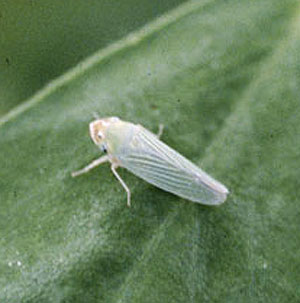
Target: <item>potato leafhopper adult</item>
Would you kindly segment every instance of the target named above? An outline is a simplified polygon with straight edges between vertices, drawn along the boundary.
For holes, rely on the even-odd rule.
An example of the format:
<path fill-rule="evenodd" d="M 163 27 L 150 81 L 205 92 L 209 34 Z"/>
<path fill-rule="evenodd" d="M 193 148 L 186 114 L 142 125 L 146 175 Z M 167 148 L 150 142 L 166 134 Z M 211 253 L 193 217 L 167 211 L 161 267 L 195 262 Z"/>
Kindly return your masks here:
<path fill-rule="evenodd" d="M 131 193 L 128 187 L 116 170 L 120 166 L 125 168 L 146 181 L 164 190 L 194 202 L 209 205 L 217 205 L 224 202 L 229 192 L 226 187 L 214 179 L 194 164 L 164 143 L 159 138 L 162 131 L 162 126 L 158 135 L 152 133 L 140 125 L 135 124 L 123 121 L 116 117 L 108 117 L 110 118 L 97 119 L 89 124 L 90 135 L 95 144 L 107 154 L 95 160 L 83 169 L 72 173 L 73 178 L 74 177 L 87 172 L 102 163 L 109 161 L 111 164 L 111 170 L 127 192 L 127 205 L 130 206 L 131 197 Z"/>

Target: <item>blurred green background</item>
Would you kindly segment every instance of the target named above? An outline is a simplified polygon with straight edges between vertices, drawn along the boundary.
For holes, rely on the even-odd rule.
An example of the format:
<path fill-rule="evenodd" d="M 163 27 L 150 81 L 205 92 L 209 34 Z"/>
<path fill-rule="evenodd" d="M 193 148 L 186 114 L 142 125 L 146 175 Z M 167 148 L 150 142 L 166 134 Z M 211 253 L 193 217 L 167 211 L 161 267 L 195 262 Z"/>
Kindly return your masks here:
<path fill-rule="evenodd" d="M 0 116 L 31 95 L 50 81 L 78 63 L 87 56 L 121 38 L 130 32 L 139 28 L 143 25 L 171 8 L 175 7 L 185 1 L 181 0 L 156 1 L 140 0 L 112 1 L 102 0 L 63 0 L 47 0 L 43 1 L 27 0 L 16 0 L 12 1 L 0 0 Z"/>
<path fill-rule="evenodd" d="M 0 140 L 0 303 L 76 302 L 126 302 L 130 303 L 193 302 L 265 303 L 300 302 L 300 203 L 300 169 L 300 6 L 298 0 L 206 0 L 202 1 L 172 2 L 129 1 L 115 2 L 77 1 L 2 1 L 0 12 L 1 103 Z M 209 207 L 187 201 L 149 185 L 124 169 L 118 171 L 132 191 L 132 208 L 126 207 L 126 194 L 106 164 L 76 179 L 69 175 L 101 155 L 88 136 L 88 125 L 95 112 L 101 116 L 118 116 L 156 132 L 159 122 L 165 125 L 162 140 L 226 185 L 230 191 L 227 201 L 219 207 Z M 31 97 L 39 89 L 39 93 Z"/>

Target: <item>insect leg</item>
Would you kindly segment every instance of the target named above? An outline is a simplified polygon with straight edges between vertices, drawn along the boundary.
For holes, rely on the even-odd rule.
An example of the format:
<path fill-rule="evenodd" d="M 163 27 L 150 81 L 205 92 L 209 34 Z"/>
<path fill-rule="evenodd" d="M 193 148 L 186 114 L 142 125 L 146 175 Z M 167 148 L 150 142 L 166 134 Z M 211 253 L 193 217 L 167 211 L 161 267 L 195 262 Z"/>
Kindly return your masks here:
<path fill-rule="evenodd" d="M 105 155 L 95 160 L 88 165 L 82 169 L 71 173 L 72 177 L 75 177 L 82 174 L 86 173 L 95 167 L 105 162 L 109 161 L 109 159 L 108 155 Z"/>
<path fill-rule="evenodd" d="M 111 166 L 111 169 L 113 173 L 121 184 L 125 190 L 127 194 L 127 206 L 130 207 L 131 193 L 129 189 L 125 183 L 117 172 L 116 169 L 118 166 L 118 165 L 113 163 Z"/>
<path fill-rule="evenodd" d="M 158 140 L 161 136 L 163 132 L 164 126 L 163 124 L 159 124 L 159 130 L 157 134 L 157 135 Z"/>

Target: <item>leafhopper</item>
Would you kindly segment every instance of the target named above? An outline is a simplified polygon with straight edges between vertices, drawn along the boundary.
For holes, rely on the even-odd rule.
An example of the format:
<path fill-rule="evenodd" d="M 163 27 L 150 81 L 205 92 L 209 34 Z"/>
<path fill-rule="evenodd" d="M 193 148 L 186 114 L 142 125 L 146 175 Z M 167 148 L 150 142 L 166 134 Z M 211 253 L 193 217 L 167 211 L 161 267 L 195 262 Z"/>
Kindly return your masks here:
<path fill-rule="evenodd" d="M 190 161 L 164 143 L 159 139 L 162 132 L 162 125 L 158 134 L 156 135 L 146 129 L 141 125 L 123 121 L 116 117 L 108 117 L 110 118 L 97 119 L 89 124 L 90 135 L 93 141 L 105 154 L 105 155 L 95 160 L 83 169 L 72 173 L 73 177 L 80 175 L 89 171 L 95 167 L 105 162 L 110 162 L 112 172 L 119 181 L 127 193 L 127 205 L 130 206 L 131 198 L 131 194 L 130 190 L 124 181 L 117 172 L 117 167 L 123 167 L 149 183 L 157 187 L 191 201 L 207 205 L 218 205 L 224 202 L 229 192 L 227 188 L 219 182 L 214 179 Z"/>

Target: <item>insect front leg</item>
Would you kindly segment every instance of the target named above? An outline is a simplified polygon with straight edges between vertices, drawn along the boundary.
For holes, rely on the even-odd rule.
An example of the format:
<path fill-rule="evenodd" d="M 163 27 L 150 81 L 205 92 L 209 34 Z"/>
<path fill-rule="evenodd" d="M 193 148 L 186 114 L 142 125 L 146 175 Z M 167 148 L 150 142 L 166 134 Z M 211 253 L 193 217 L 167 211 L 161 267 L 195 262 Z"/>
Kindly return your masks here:
<path fill-rule="evenodd" d="M 130 200 L 131 202 L 131 193 L 128 187 L 117 172 L 116 170 L 118 167 L 118 165 L 114 163 L 112 163 L 111 168 L 111 169 L 113 173 L 121 184 L 125 190 L 127 194 L 127 206 L 130 207 L 131 205 Z"/>
<path fill-rule="evenodd" d="M 88 165 L 82 169 L 71 173 L 72 177 L 75 177 L 82 174 L 86 173 L 95 167 L 98 166 L 103 163 L 109 161 L 109 159 L 108 155 L 105 155 L 95 160 Z"/>

